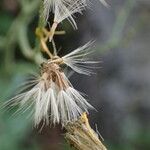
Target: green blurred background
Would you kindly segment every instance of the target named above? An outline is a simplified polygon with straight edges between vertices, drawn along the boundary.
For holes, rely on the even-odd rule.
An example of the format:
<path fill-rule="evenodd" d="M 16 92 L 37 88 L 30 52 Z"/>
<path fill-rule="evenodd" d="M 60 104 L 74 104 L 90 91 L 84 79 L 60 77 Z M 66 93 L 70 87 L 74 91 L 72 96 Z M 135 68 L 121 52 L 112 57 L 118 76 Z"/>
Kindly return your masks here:
<path fill-rule="evenodd" d="M 58 27 L 65 30 L 67 35 L 56 37 L 55 40 L 57 47 L 60 50 L 59 55 L 64 54 L 91 40 L 95 40 L 95 45 L 92 50 L 94 51 L 93 59 L 101 61 L 99 70 L 93 70 L 97 73 L 89 77 L 73 74 L 70 79 L 75 87 L 88 95 L 91 103 L 99 112 L 91 111 L 90 117 L 91 124 L 94 129 L 98 129 L 105 141 L 104 142 L 107 148 L 111 150 L 150 150 L 150 48 L 150 0 L 107 0 L 110 6 L 109 8 L 105 8 L 98 0 L 92 0 L 92 6 L 82 15 L 76 15 L 79 30 L 74 31 L 69 23 L 65 22 Z M 42 59 L 40 53 L 36 51 L 35 29 L 38 23 L 38 13 L 40 0 L 1 0 L 0 5 L 0 104 L 13 96 L 19 86 L 26 78 L 28 74 L 38 70 L 38 64 Z M 0 150 L 66 150 L 70 149 L 63 139 L 63 133 L 59 126 L 55 128 L 45 127 L 40 133 L 39 129 L 34 129 L 30 121 L 26 119 L 26 115 L 18 117 L 11 117 L 11 111 L 9 112 L 0 114 Z"/>

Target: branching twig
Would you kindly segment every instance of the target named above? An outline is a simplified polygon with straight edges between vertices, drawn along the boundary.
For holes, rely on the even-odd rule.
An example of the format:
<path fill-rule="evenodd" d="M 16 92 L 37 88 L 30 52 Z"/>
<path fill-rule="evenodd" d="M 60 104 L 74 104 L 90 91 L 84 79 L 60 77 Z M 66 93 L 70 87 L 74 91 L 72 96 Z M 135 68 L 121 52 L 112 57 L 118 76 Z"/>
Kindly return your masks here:
<path fill-rule="evenodd" d="M 116 20 L 113 26 L 111 34 L 107 42 L 103 45 L 98 47 L 98 49 L 101 53 L 109 51 L 109 50 L 117 47 L 121 45 L 124 40 L 125 37 L 124 36 L 123 32 L 125 28 L 125 26 L 132 10 L 135 5 L 135 1 L 128 0 L 125 2 L 125 6 L 116 14 L 118 14 L 116 18 Z"/>

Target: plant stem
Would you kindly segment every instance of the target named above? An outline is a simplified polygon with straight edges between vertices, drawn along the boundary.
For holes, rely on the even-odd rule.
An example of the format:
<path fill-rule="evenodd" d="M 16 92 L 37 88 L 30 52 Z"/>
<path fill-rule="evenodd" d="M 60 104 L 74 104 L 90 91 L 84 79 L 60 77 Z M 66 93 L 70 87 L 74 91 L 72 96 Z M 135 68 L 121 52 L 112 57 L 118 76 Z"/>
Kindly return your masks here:
<path fill-rule="evenodd" d="M 90 126 L 86 113 L 83 113 L 79 120 L 78 120 L 74 122 L 68 123 L 65 128 L 66 128 L 67 132 L 65 135 L 65 137 L 68 142 L 71 146 L 77 150 L 107 150 L 105 146 L 102 143 L 98 137 L 98 136 L 95 132 Z"/>

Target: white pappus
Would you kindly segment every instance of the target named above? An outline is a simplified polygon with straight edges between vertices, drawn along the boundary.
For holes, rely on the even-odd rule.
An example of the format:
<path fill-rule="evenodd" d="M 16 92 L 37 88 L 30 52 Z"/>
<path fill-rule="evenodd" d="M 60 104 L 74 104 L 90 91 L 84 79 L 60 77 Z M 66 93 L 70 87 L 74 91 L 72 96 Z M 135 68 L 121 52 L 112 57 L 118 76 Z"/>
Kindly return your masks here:
<path fill-rule="evenodd" d="M 51 29 L 51 34 L 49 38 L 51 42 L 56 29 L 59 23 L 66 19 L 68 19 L 68 20 L 76 30 L 77 28 L 77 26 L 75 21 L 73 17 L 73 14 L 78 13 L 82 13 L 82 9 L 83 11 L 87 5 L 86 1 L 84 0 L 44 0 L 44 17 L 47 22 L 49 15 L 50 11 L 54 13 L 54 18 L 53 23 Z"/>
<path fill-rule="evenodd" d="M 90 0 L 44 0 L 43 4 L 44 6 L 44 17 L 47 22 L 49 15 L 50 12 L 53 12 L 54 16 L 53 24 L 51 30 L 50 42 L 52 39 L 54 34 L 57 27 L 59 23 L 66 19 L 68 19 L 68 20 L 75 29 L 77 29 L 77 26 L 75 21 L 73 17 L 74 14 L 77 13 L 82 13 L 82 11 L 86 9 L 86 8 L 90 2 Z M 107 2 L 106 4 L 105 0 L 100 0 L 105 6 L 107 6 Z"/>

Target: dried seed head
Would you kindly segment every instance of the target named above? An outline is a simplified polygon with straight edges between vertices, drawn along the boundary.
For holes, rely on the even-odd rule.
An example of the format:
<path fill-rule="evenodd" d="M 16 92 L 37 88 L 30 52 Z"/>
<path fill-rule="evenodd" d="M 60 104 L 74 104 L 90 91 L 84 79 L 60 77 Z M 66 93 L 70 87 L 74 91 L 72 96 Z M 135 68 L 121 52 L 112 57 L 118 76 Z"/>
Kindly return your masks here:
<path fill-rule="evenodd" d="M 19 108 L 16 113 L 17 114 L 25 112 L 29 110 L 31 111 L 30 116 L 34 121 L 35 126 L 37 126 L 43 121 L 46 125 L 59 123 L 63 126 L 70 122 L 77 120 L 80 115 L 84 112 L 88 112 L 88 108 L 93 108 L 86 100 L 81 93 L 74 89 L 72 85 L 66 76 L 60 64 L 65 64 L 75 71 L 82 74 L 91 74 L 90 70 L 88 69 L 88 65 L 98 63 L 94 61 L 89 61 L 85 56 L 90 53 L 89 48 L 91 41 L 83 46 L 78 48 L 70 53 L 66 55 L 61 58 L 57 56 L 53 57 L 53 59 L 43 63 L 41 66 L 40 76 L 32 81 L 28 82 L 28 85 L 25 91 L 8 101 L 5 105 L 10 107 L 19 105 Z"/>
<path fill-rule="evenodd" d="M 19 105 L 19 109 L 17 111 L 18 114 L 24 112 L 25 112 L 30 109 L 31 111 L 30 117 L 34 120 L 35 127 L 36 126 L 37 126 L 42 122 L 48 125 L 51 124 L 61 123 L 62 125 L 63 126 L 69 122 L 77 120 L 80 115 L 84 112 L 88 112 L 88 108 L 93 108 L 77 90 L 75 90 L 65 75 L 63 71 L 59 65 L 55 63 L 49 61 L 47 62 L 42 64 L 41 70 L 41 74 L 36 83 L 28 89 L 24 92 L 20 94 L 13 98 L 4 105 L 6 106 L 10 104 L 11 104 L 11 108 L 13 106 Z"/>
<path fill-rule="evenodd" d="M 59 122 L 63 125 L 71 121 L 76 120 L 77 120 L 80 115 L 84 112 L 88 112 L 88 108 L 92 108 L 92 107 L 84 98 L 79 92 L 75 90 L 67 78 L 59 65 L 55 63 L 51 62 L 48 62 L 43 64 L 41 79 L 44 81 L 45 92 L 41 95 L 49 95 L 43 97 L 47 97 L 43 100 L 42 96 L 41 99 L 41 101 L 48 101 L 45 103 L 48 104 L 52 101 L 50 98 L 54 97 L 53 98 L 53 102 L 51 103 L 51 107 L 55 106 L 53 110 L 52 108 L 50 109 L 47 105 L 46 108 L 50 110 L 50 114 L 53 114 L 53 118 L 51 115 L 50 120 L 50 121 L 54 123 L 59 123 Z M 37 124 L 41 121 L 41 119 L 41 116 L 40 119 L 36 119 L 34 120 L 40 120 L 40 121 L 37 121 L 36 125 Z M 39 114 L 38 116 L 39 112 L 37 112 L 36 116 L 36 118 L 38 118 Z M 42 114 L 42 110 L 40 110 L 40 114 L 41 112 Z M 48 115 L 49 114 L 45 115 L 48 116 Z M 43 108 L 44 110 L 44 105 Z"/>

